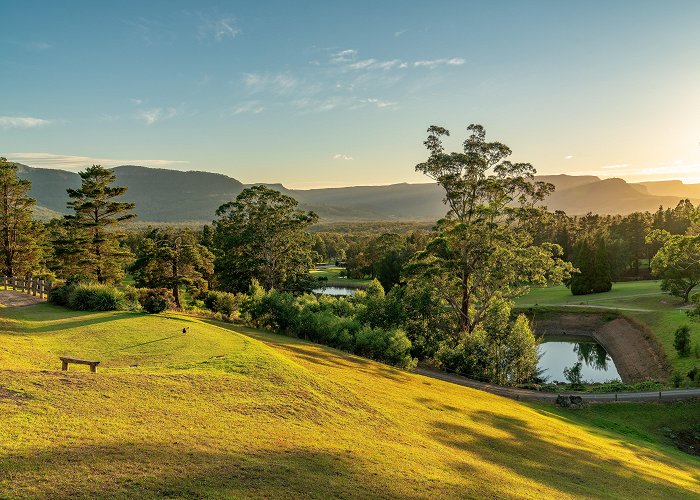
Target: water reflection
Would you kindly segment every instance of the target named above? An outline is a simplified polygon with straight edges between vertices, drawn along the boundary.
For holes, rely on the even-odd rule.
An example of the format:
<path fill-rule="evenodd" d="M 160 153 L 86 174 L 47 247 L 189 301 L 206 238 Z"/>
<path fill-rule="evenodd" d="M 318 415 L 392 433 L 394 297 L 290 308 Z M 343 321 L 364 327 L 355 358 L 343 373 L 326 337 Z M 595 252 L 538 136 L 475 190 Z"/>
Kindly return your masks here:
<path fill-rule="evenodd" d="M 589 342 L 576 342 L 573 346 L 573 350 L 578 354 L 578 360 L 587 366 L 591 367 L 596 370 L 606 371 L 608 368 L 608 360 L 610 359 L 605 349 L 599 343 L 587 341 Z"/>
<path fill-rule="evenodd" d="M 561 336 L 547 336 L 539 347 L 541 355 L 538 365 L 538 370 L 542 370 L 545 377 L 551 382 L 565 382 L 564 368 L 573 366 L 577 361 L 582 363 L 582 379 L 589 382 L 603 382 L 620 378 L 614 363 L 603 347 L 589 337 Z"/>

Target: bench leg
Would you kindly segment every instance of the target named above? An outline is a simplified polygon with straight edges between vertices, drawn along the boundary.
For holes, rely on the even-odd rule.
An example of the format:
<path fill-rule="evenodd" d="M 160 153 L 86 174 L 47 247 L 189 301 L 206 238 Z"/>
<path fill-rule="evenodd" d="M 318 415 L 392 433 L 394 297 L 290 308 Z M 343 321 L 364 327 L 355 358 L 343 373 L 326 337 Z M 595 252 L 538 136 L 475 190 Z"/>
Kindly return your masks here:
<path fill-rule="evenodd" d="M 68 367 L 68 362 L 64 361 L 62 361 L 62 369 L 63 371 L 67 371 Z"/>
<path fill-rule="evenodd" d="M 92 373 L 96 373 L 96 365 L 90 365 L 90 370 Z"/>

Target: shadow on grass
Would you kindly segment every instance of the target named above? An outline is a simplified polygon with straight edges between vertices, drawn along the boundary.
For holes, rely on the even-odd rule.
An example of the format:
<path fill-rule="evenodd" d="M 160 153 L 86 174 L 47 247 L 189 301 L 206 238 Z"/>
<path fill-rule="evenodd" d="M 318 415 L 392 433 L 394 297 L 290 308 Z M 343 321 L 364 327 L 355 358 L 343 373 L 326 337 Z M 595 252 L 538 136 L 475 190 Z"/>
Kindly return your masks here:
<path fill-rule="evenodd" d="M 361 369 L 375 373 L 379 372 L 383 376 L 399 381 L 406 380 L 406 375 L 399 370 L 391 367 L 380 362 L 368 359 L 328 346 L 307 340 L 278 333 L 225 324 L 212 320 L 205 319 L 204 321 L 213 325 L 219 326 L 250 337 L 268 344 L 272 344 L 281 350 L 289 352 L 295 357 L 311 363 L 328 367 L 349 368 Z"/>
<path fill-rule="evenodd" d="M 558 490 L 566 495 L 590 497 L 610 497 L 647 498 L 651 497 L 674 498 L 697 498 L 700 482 L 695 483 L 695 493 L 651 474 L 655 472 L 650 466 L 646 471 L 633 470 L 624 458 L 604 457 L 587 448 L 584 435 L 581 442 L 572 437 L 571 446 L 556 444 L 531 428 L 526 420 L 485 411 L 479 411 L 469 415 L 473 420 L 498 430 L 498 437 L 479 432 L 472 427 L 440 421 L 434 423 L 434 438 L 455 450 L 476 451 L 483 460 L 497 464 L 508 471 Z M 666 462 L 662 454 L 653 453 L 653 457 L 648 454 L 642 457 L 668 463 L 670 467 L 678 467 L 678 462 Z M 470 473 L 471 466 L 463 467 L 461 463 L 454 466 L 466 473 Z M 627 445 L 631 451 L 643 452 L 644 449 Z M 506 463 L 503 457 L 511 457 Z M 508 437 L 501 436 L 504 431 Z M 690 463 L 687 469 L 692 470 Z"/>
<path fill-rule="evenodd" d="M 395 488 L 396 483 L 388 478 L 375 475 L 366 476 L 354 466 L 352 452 L 334 453 L 282 448 L 274 451 L 226 452 L 204 451 L 184 447 L 135 443 L 124 443 L 119 445 L 73 447 L 68 446 L 53 450 L 43 450 L 31 455 L 18 455 L 0 458 L 0 470 L 5 471 L 0 481 L 0 497 L 23 497 L 27 496 L 65 498 L 71 497 L 92 498 L 114 497 L 127 498 L 251 498 L 276 498 L 399 497 L 403 495 Z"/>
<path fill-rule="evenodd" d="M 2 311 L 2 316 L 20 322 L 6 325 L 5 330 L 17 333 L 28 334 L 46 333 L 84 327 L 130 319 L 152 316 L 144 313 L 129 311 L 77 311 L 62 307 L 46 304 L 32 306 L 20 309 L 6 309 Z M 158 319 L 170 320 L 185 323 L 196 323 L 197 319 L 180 316 L 158 315 Z M 28 324 L 22 322 L 36 322 L 36 325 Z"/>

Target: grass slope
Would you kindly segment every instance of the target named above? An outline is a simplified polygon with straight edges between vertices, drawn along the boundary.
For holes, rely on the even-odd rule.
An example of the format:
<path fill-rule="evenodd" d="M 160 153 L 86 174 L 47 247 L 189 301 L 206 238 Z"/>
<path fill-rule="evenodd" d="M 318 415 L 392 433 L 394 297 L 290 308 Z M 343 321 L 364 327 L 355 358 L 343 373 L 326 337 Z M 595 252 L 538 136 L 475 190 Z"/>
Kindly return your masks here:
<path fill-rule="evenodd" d="M 151 316 L 133 313 L 81 313 L 45 305 L 1 310 L 0 332 L 0 497 L 199 497 L 361 497 L 696 497 L 700 492 L 699 461 L 664 445 L 653 446 L 634 436 L 624 439 L 618 434 L 482 392 L 415 375 L 297 339 L 175 315 Z M 83 365 L 60 372 L 58 355 L 101 359 L 97 374 L 90 374 Z"/>
<path fill-rule="evenodd" d="M 563 286 L 535 289 L 517 301 L 517 307 L 548 306 L 555 307 L 563 305 L 567 307 L 575 306 L 588 307 L 593 306 L 597 309 L 606 308 L 616 310 L 647 325 L 663 347 L 667 357 L 674 369 L 684 375 L 694 366 L 700 367 L 700 360 L 693 354 L 687 357 L 679 357 L 673 345 L 675 331 L 679 326 L 687 324 L 691 330 L 691 342 L 693 346 L 700 345 L 700 323 L 691 321 L 686 314 L 681 299 L 660 292 L 660 281 L 638 281 L 636 282 L 614 283 L 611 292 L 581 296 L 573 296 L 569 290 Z"/>

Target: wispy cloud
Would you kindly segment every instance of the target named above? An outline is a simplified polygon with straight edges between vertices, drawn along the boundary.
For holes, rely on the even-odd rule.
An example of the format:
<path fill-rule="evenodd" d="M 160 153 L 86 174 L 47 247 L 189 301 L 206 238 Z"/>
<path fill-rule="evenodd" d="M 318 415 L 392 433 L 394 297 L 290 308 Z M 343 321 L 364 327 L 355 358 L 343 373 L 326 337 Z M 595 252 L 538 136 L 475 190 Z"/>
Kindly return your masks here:
<path fill-rule="evenodd" d="M 399 37 L 400 37 L 408 31 L 409 30 L 402 30 L 394 32 L 394 37 L 398 38 Z"/>
<path fill-rule="evenodd" d="M 353 49 L 345 49 L 332 54 L 331 59 L 332 61 L 337 63 L 348 62 L 354 60 L 357 55 L 357 50 Z"/>
<path fill-rule="evenodd" d="M 53 121 L 40 118 L 24 116 L 0 116 L 0 128 L 4 129 L 19 128 L 34 128 L 49 125 Z"/>
<path fill-rule="evenodd" d="M 157 20 L 149 19 L 142 17 L 138 17 L 134 19 L 124 20 L 123 23 L 132 28 L 135 36 L 142 40 L 146 45 L 169 45 L 175 42 L 177 36 L 171 27 Z"/>
<path fill-rule="evenodd" d="M 564 157 L 565 160 L 569 160 L 574 158 L 574 156 L 572 155 L 568 155 Z"/>
<path fill-rule="evenodd" d="M 25 164 L 36 167 L 65 169 L 70 170 L 77 170 L 85 168 L 93 164 L 97 164 L 107 167 L 111 167 L 128 164 L 134 165 L 153 166 L 170 166 L 189 163 L 188 161 L 180 160 L 156 159 L 115 159 L 73 155 L 66 155 L 40 152 L 36 153 L 9 153 L 7 156 L 9 160 Z"/>
<path fill-rule="evenodd" d="M 142 110 L 138 112 L 137 117 L 141 120 L 145 122 L 146 124 L 151 125 L 159 121 L 167 120 L 175 117 L 178 113 L 176 109 L 171 107 L 165 108 L 158 107 L 146 110 Z"/>
<path fill-rule="evenodd" d="M 442 59 L 425 60 L 415 61 L 413 64 L 414 67 L 425 67 L 431 69 L 440 66 L 456 66 L 463 65 L 466 61 L 462 58 L 440 58 Z"/>
<path fill-rule="evenodd" d="M 243 85 L 252 93 L 268 91 L 278 95 L 284 95 L 289 93 L 299 85 L 299 80 L 295 77 L 287 73 L 262 74 L 256 73 L 247 73 L 243 75 Z"/>
<path fill-rule="evenodd" d="M 383 70 L 388 70 L 396 68 L 406 68 L 408 64 L 398 59 L 383 61 L 372 59 L 366 59 L 349 64 L 348 68 L 355 70 L 364 70 L 362 69 L 372 70 L 376 69 Z"/>
<path fill-rule="evenodd" d="M 371 104 L 379 108 L 387 108 L 396 106 L 398 104 L 395 102 L 385 101 L 380 99 L 374 98 L 368 98 L 366 99 L 362 99 L 358 102 L 365 104 Z"/>
<path fill-rule="evenodd" d="M 228 39 L 232 39 L 239 35 L 241 31 L 237 25 L 234 17 L 227 16 L 221 17 L 214 17 L 198 13 L 200 21 L 198 27 L 198 32 L 197 37 L 199 40 L 212 39 L 218 42 Z"/>
<path fill-rule="evenodd" d="M 49 43 L 41 41 L 36 41 L 26 44 L 26 48 L 30 50 L 41 51 L 48 50 L 53 48 L 53 45 Z"/>
<path fill-rule="evenodd" d="M 339 154 L 335 154 L 333 157 L 334 160 L 343 160 L 348 161 L 353 160 L 353 157 L 346 154 L 338 153 Z"/>
<path fill-rule="evenodd" d="M 240 104 L 233 108 L 233 113 L 234 115 L 246 113 L 254 114 L 258 114 L 262 112 L 265 108 L 260 101 L 248 101 Z"/>

